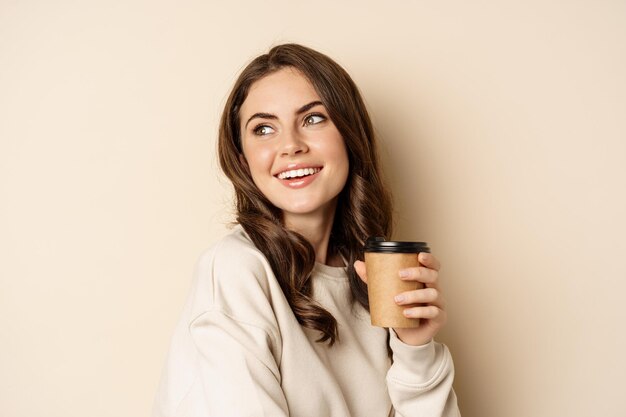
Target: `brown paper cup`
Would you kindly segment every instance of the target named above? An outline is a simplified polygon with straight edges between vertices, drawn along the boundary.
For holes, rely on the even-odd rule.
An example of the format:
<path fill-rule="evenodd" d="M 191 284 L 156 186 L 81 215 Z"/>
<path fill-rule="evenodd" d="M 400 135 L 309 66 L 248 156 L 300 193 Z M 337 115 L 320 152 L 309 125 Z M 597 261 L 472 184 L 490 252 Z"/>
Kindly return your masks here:
<path fill-rule="evenodd" d="M 368 283 L 368 292 L 371 320 L 371 324 L 378 327 L 395 328 L 413 328 L 419 326 L 420 319 L 408 318 L 403 315 L 403 311 L 413 305 L 407 305 L 399 306 L 394 300 L 395 296 L 403 292 L 423 288 L 423 283 L 402 280 L 399 276 L 399 270 L 406 268 L 419 266 L 418 253 L 387 253 L 365 252 L 365 260 Z"/>

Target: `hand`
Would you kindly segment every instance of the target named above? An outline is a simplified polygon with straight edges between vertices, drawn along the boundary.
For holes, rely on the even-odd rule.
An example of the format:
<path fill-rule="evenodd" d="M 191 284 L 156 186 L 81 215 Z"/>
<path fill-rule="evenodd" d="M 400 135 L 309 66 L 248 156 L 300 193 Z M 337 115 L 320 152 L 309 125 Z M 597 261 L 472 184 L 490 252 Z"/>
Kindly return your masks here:
<path fill-rule="evenodd" d="M 418 258 L 421 267 L 409 268 L 399 271 L 401 279 L 420 282 L 424 284 L 424 288 L 397 294 L 395 302 L 400 305 L 422 304 L 418 306 L 410 307 L 404 310 L 405 317 L 420 318 L 420 326 L 416 328 L 393 328 L 402 342 L 412 345 L 422 345 L 428 343 L 447 322 L 447 314 L 445 310 L 445 303 L 439 287 L 438 274 L 440 263 L 432 254 L 421 252 Z M 354 266 L 357 273 L 362 280 L 367 284 L 367 276 L 364 261 L 355 261 Z"/>

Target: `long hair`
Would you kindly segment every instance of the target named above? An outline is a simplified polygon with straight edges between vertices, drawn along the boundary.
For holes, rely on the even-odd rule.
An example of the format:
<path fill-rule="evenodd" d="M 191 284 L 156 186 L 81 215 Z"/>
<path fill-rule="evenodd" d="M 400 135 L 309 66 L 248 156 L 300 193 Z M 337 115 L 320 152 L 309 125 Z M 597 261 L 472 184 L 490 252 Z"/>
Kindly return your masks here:
<path fill-rule="evenodd" d="M 344 69 L 326 55 L 297 44 L 284 44 L 273 47 L 268 53 L 257 57 L 241 72 L 227 100 L 220 122 L 218 148 L 220 166 L 233 185 L 235 189 L 237 221 L 245 230 L 254 244 L 267 258 L 298 321 L 304 327 L 320 331 L 322 335 L 316 342 L 329 341 L 331 347 L 339 336 L 335 318 L 313 300 L 311 274 L 315 261 L 314 248 L 302 235 L 286 228 L 283 223 L 281 211 L 268 200 L 254 183 L 248 170 L 239 160 L 242 152 L 239 111 L 252 85 L 262 78 L 285 67 L 296 68 L 310 81 L 344 140 L 349 158 L 349 172 L 347 181 L 339 196 L 329 243 L 329 254 L 341 255 L 348 261 L 347 270 L 352 296 L 368 311 L 367 287 L 356 274 L 353 264 L 357 259 L 363 260 L 363 246 L 368 236 L 390 236 L 392 226 L 392 203 L 391 196 L 382 179 L 372 124 L 364 103 L 356 85 Z"/>

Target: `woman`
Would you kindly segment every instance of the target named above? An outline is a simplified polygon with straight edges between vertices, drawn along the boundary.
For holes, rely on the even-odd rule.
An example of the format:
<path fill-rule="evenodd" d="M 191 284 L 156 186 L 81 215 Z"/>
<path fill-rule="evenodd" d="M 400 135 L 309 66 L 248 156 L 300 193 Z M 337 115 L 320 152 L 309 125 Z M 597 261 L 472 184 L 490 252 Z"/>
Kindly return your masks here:
<path fill-rule="evenodd" d="M 459 416 L 453 385 L 453 364 L 447 347 L 432 341 L 446 317 L 438 285 L 439 261 L 432 255 L 420 254 L 421 267 L 400 271 L 403 279 L 422 281 L 427 288 L 397 295 L 399 305 L 422 304 L 405 310 L 407 316 L 423 319 L 417 329 L 388 329 L 372 327 L 369 320 L 366 278 L 361 249 L 368 236 L 391 236 L 391 199 L 382 182 L 371 122 L 356 85 L 341 67 L 325 55 L 297 44 L 279 45 L 252 61 L 237 79 L 223 112 L 219 135 L 220 165 L 235 187 L 238 224 L 231 233 L 209 249 L 199 259 L 192 290 L 173 339 L 154 410 L 154 416 L 298 416 Z"/>

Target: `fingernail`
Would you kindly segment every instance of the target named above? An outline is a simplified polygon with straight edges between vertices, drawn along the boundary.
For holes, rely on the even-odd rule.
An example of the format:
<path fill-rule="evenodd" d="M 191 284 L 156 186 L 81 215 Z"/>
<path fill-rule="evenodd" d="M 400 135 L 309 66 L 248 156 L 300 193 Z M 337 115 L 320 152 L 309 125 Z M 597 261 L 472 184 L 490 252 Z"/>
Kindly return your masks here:
<path fill-rule="evenodd" d="M 403 300 L 404 302 L 405 296 L 403 295 L 398 295 L 394 297 L 394 300 L 398 303 L 402 302 Z"/>
<path fill-rule="evenodd" d="M 403 278 L 405 278 L 409 276 L 409 271 L 405 270 L 400 270 L 399 272 L 399 276 Z"/>

